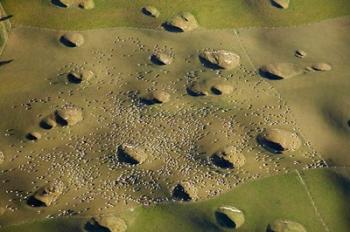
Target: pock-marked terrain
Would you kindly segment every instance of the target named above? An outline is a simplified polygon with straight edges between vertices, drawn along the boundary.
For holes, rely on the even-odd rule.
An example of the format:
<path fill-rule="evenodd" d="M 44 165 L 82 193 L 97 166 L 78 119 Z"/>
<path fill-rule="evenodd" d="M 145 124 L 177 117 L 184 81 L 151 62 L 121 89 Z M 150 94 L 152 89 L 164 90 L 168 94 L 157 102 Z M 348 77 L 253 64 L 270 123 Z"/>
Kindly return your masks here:
<path fill-rule="evenodd" d="M 185 11 L 175 11 L 165 20 L 162 14 L 163 5 L 136 2 L 141 5 L 133 14 L 140 14 L 129 21 L 133 27 L 141 17 L 150 22 L 145 28 L 125 27 L 102 28 L 110 24 L 73 24 L 87 13 L 93 17 L 112 1 L 32 1 L 33 11 L 40 9 L 54 13 L 43 22 L 26 18 L 24 10 L 29 5 L 5 1 L 1 17 L 3 52 L 0 57 L 0 104 L 2 115 L 0 123 L 0 231 L 21 231 L 27 226 L 34 231 L 165 231 L 279 231 L 347 231 L 350 213 L 347 204 L 349 185 L 349 163 L 350 109 L 347 104 L 349 51 L 347 44 L 349 40 L 350 18 L 345 16 L 304 25 L 276 28 L 240 28 L 206 29 L 196 13 Z M 270 16 L 283 18 L 282 14 L 298 13 L 298 1 L 275 0 L 262 3 L 261 7 L 277 14 Z M 77 18 L 64 17 L 59 28 L 53 20 L 59 11 Z M 242 19 L 240 26 L 257 26 Z M 309 22 L 306 17 L 298 23 Z M 339 9 L 339 16 L 346 14 Z M 219 20 L 217 28 L 223 27 Z"/>

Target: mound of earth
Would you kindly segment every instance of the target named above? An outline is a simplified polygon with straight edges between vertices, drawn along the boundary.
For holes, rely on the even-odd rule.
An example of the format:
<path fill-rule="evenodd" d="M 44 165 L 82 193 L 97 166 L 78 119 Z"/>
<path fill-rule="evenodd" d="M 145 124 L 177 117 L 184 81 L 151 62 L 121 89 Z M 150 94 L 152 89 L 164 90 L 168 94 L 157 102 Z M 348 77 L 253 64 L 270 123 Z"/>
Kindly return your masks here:
<path fill-rule="evenodd" d="M 204 83 L 195 81 L 197 82 L 195 82 L 191 83 L 187 88 L 187 93 L 192 96 L 208 96 L 209 94 L 209 92 Z"/>
<path fill-rule="evenodd" d="M 0 153 L 0 165 L 4 163 L 5 159 L 5 156 L 3 152 L 1 150 Z"/>
<path fill-rule="evenodd" d="M 179 183 L 173 188 L 172 192 L 172 196 L 174 200 L 187 202 L 188 201 L 194 200 L 198 199 L 197 192 L 195 188 L 189 183 Z"/>
<path fill-rule="evenodd" d="M 306 232 L 306 230 L 303 225 L 302 225 L 299 223 L 287 220 L 282 220 L 278 219 L 280 220 L 276 220 L 267 226 L 267 232 Z"/>
<path fill-rule="evenodd" d="M 233 87 L 231 85 L 224 83 L 219 83 L 214 85 L 213 85 L 211 89 L 212 92 L 216 95 L 228 95 L 232 93 L 233 91 Z"/>
<path fill-rule="evenodd" d="M 168 65 L 172 63 L 174 59 L 172 55 L 165 52 L 154 52 L 151 56 L 151 60 L 154 64 L 161 65 Z"/>
<path fill-rule="evenodd" d="M 83 9 L 93 9 L 95 6 L 94 0 L 52 0 L 51 2 L 55 5 L 61 7 L 67 8 L 70 7 L 79 7 Z"/>
<path fill-rule="evenodd" d="M 83 9 L 88 10 L 95 8 L 95 5 L 94 0 L 80 0 L 80 2 L 78 4 L 79 7 Z"/>
<path fill-rule="evenodd" d="M 121 144 L 123 145 L 118 146 L 116 154 L 118 161 L 124 163 L 132 165 L 136 165 L 144 163 L 148 157 L 146 152 L 141 148 L 136 146 L 125 144 Z"/>
<path fill-rule="evenodd" d="M 94 77 L 94 72 L 90 70 L 83 70 L 79 72 L 71 72 L 67 75 L 68 81 L 72 83 L 76 83 L 78 84 L 84 82 L 86 82 L 90 80 Z"/>
<path fill-rule="evenodd" d="M 289 6 L 290 0 L 272 0 L 272 4 L 277 7 L 284 9 L 287 9 Z"/>
<path fill-rule="evenodd" d="M 307 53 L 304 51 L 299 49 L 295 51 L 295 56 L 299 58 L 303 58 L 307 56 Z"/>
<path fill-rule="evenodd" d="M 84 226 L 84 231 L 91 232 L 101 231 L 116 232 L 124 232 L 127 230 L 127 226 L 124 220 L 115 216 L 97 216 L 99 217 L 94 217 L 89 220 Z"/>
<path fill-rule="evenodd" d="M 171 97 L 171 96 L 168 92 L 160 90 L 155 90 L 157 91 L 153 91 L 147 94 L 146 96 L 142 97 L 142 102 L 148 105 L 158 104 L 165 103 L 169 102 Z"/>
<path fill-rule="evenodd" d="M 75 125 L 83 120 L 83 113 L 81 109 L 76 107 L 70 106 L 68 106 L 61 109 L 57 110 L 56 111 L 55 113 L 56 117 L 56 122 L 61 125 L 64 126 L 71 126 Z"/>
<path fill-rule="evenodd" d="M 302 69 L 296 65 L 291 63 L 272 63 L 274 64 L 270 64 L 262 66 L 259 71 L 262 76 L 266 78 L 275 80 L 282 79 L 286 79 L 294 77 L 303 73 Z"/>
<path fill-rule="evenodd" d="M 218 167 L 227 169 L 238 168 L 239 168 L 245 165 L 246 159 L 244 155 L 236 151 L 235 147 L 231 146 L 218 151 L 213 154 L 210 158 L 213 164 Z"/>
<path fill-rule="evenodd" d="M 60 37 L 60 42 L 66 46 L 69 47 L 81 47 L 84 43 L 85 42 L 84 37 L 83 35 L 77 32 L 68 32 L 64 34 Z"/>
<path fill-rule="evenodd" d="M 194 29 L 198 28 L 198 23 L 196 19 L 191 13 L 187 12 L 182 12 L 172 18 L 172 19 L 165 23 L 165 29 L 170 30 L 168 31 L 186 32 L 196 30 Z"/>
<path fill-rule="evenodd" d="M 220 206 L 215 212 L 215 216 L 217 223 L 221 226 L 225 228 L 234 229 L 240 228 L 244 223 L 245 221 L 245 217 L 242 211 L 232 206 Z"/>
<path fill-rule="evenodd" d="M 282 153 L 290 151 L 295 151 L 299 149 L 302 143 L 299 137 L 296 133 L 286 130 L 282 129 L 278 129 L 274 128 L 276 129 L 268 129 L 264 130 L 261 134 L 258 135 L 257 139 L 260 144 L 266 149 L 271 152 L 279 154 Z"/>
<path fill-rule="evenodd" d="M 158 18 L 160 16 L 160 12 L 159 11 L 156 7 L 152 6 L 146 6 L 142 8 L 142 12 L 146 15 L 156 18 Z"/>
<path fill-rule="evenodd" d="M 312 67 L 313 70 L 318 71 L 328 71 L 332 70 L 332 66 L 330 64 L 326 63 L 316 63 L 318 64 L 314 64 Z"/>
<path fill-rule="evenodd" d="M 48 130 L 56 127 L 57 125 L 56 118 L 55 120 L 55 116 L 56 115 L 52 114 L 48 116 L 47 116 L 41 120 L 39 125 L 40 125 L 41 128 L 46 129 Z"/>
<path fill-rule="evenodd" d="M 27 133 L 26 138 L 29 140 L 35 141 L 40 140 L 42 136 L 41 133 L 34 131 L 35 132 L 31 132 Z"/>
<path fill-rule="evenodd" d="M 30 197 L 29 197 L 27 202 L 29 206 L 36 207 L 47 207 L 51 205 L 54 201 L 56 201 L 63 192 L 64 188 L 64 184 L 61 182 L 56 182 L 58 183 L 54 183 L 48 184 L 40 188 Z"/>
<path fill-rule="evenodd" d="M 198 55 L 202 63 L 206 66 L 210 68 L 217 69 L 219 68 L 222 69 L 230 70 L 235 68 L 240 65 L 240 56 L 235 53 L 229 51 L 223 50 L 207 50 L 202 52 Z"/>

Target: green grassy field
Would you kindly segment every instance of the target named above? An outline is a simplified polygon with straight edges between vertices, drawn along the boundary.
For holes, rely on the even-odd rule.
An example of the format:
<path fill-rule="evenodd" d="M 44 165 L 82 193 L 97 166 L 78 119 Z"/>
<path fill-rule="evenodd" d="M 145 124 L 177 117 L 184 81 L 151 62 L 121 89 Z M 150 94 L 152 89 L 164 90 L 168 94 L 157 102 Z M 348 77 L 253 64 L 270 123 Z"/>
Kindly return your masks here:
<path fill-rule="evenodd" d="M 296 172 L 293 172 L 289 174 L 271 177 L 258 181 L 246 184 L 230 192 L 212 200 L 190 204 L 168 204 L 156 206 L 149 208 L 139 208 L 125 216 L 129 226 L 127 232 L 140 231 L 224 231 L 215 223 L 214 212 L 217 207 L 224 205 L 232 205 L 242 210 L 245 214 L 246 222 L 241 228 L 237 230 L 242 232 L 247 231 L 252 232 L 265 231 L 267 223 L 280 218 L 293 220 L 302 223 L 309 232 L 316 232 L 326 231 L 319 218 L 315 212 L 305 188 Z M 307 186 L 316 205 L 317 209 L 330 231 L 345 232 L 349 227 L 348 221 L 350 213 L 346 206 L 349 199 L 348 193 L 350 186 L 348 169 L 318 169 L 304 172 L 301 175 Z M 39 223 L 34 223 L 30 225 L 8 227 L 0 231 L 3 232 L 15 232 L 22 231 L 23 227 L 30 228 L 32 232 L 50 231 L 59 231 L 65 220 L 56 220 Z M 73 231 L 81 226 L 83 219 L 76 219 L 74 220 L 69 220 L 65 231 Z"/>
<path fill-rule="evenodd" d="M 175 1 L 169 0 L 137 0 L 133 1 L 125 0 L 95 0 L 96 8 L 92 10 L 82 10 L 77 8 L 67 9 L 60 8 L 52 5 L 50 0 L 0 0 L 8 14 L 14 15 L 13 20 L 14 24 L 19 24 L 52 28 L 69 29 L 86 29 L 104 27 L 119 27 L 117 26 L 158 28 L 164 21 L 180 11 L 190 11 L 197 17 L 201 26 L 207 28 L 224 28 L 258 26 L 281 26 L 301 24 L 318 21 L 324 19 L 350 14 L 350 1 L 346 0 L 310 0 L 306 1 L 302 0 L 292 0 L 290 6 L 287 10 L 283 10 L 272 7 L 270 1 L 266 0 L 212 0 L 190 1 L 179 0 Z M 141 12 L 141 8 L 146 5 L 153 5 L 159 9 L 161 13 L 160 17 L 157 19 L 145 16 Z"/>

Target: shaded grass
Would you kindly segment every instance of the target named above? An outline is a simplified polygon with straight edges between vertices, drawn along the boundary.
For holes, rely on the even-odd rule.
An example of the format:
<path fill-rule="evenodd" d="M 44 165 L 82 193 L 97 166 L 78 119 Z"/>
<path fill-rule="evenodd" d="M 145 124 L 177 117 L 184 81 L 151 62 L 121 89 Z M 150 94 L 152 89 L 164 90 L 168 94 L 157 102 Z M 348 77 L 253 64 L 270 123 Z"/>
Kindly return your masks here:
<path fill-rule="evenodd" d="M 84 10 L 76 8 L 67 9 L 58 7 L 53 5 L 50 0 L 1 0 L 1 2 L 8 13 L 14 15 L 13 22 L 19 24 L 52 28 L 67 29 L 84 29 L 104 27 L 115 27 L 119 26 L 128 27 L 136 27 L 159 28 L 162 22 L 168 19 L 178 12 L 183 11 L 190 11 L 195 15 L 202 26 L 208 28 L 224 28 L 258 26 L 281 26 L 301 24 L 350 14 L 350 1 L 346 0 L 310 0 L 306 1 L 302 0 L 297 0 L 291 1 L 290 9 L 282 10 L 272 6 L 269 1 L 263 0 L 204 0 L 198 1 L 178 0 L 174 1 L 168 0 L 137 0 L 133 1 L 127 0 L 95 0 L 96 4 L 96 8 L 92 10 Z M 158 19 L 146 16 L 141 11 L 144 5 L 154 5 L 160 10 L 161 14 Z"/>

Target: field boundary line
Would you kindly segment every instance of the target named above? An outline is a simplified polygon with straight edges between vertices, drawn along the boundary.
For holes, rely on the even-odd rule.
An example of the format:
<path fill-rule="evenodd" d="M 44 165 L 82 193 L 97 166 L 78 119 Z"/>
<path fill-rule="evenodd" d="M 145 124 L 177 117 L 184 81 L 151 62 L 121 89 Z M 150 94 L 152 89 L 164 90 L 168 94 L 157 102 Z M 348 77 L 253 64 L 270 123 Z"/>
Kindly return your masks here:
<path fill-rule="evenodd" d="M 322 217 L 321 213 L 319 211 L 311 194 L 307 185 L 303 179 L 300 173 L 296 168 L 295 171 L 297 174 L 298 178 L 300 182 L 303 186 L 314 209 L 316 216 L 318 217 L 322 224 L 325 230 L 325 231 L 330 232 L 330 231 L 327 225 Z"/>
<path fill-rule="evenodd" d="M 248 61 L 252 68 L 255 73 L 256 71 L 256 67 L 253 62 L 249 55 L 249 54 L 240 38 L 239 33 L 237 29 L 234 29 L 233 31 L 236 38 L 237 38 L 239 45 L 242 50 L 244 54 L 248 59 Z"/>

